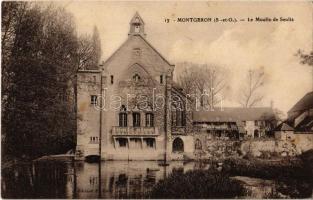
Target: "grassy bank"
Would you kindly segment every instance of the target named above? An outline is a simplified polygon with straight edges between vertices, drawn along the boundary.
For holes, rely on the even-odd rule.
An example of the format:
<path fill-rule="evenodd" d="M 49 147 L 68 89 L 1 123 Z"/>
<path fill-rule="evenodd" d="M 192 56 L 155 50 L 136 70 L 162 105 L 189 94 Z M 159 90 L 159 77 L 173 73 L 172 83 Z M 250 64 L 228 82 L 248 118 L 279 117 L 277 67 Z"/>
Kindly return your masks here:
<path fill-rule="evenodd" d="M 198 198 L 233 198 L 245 195 L 245 189 L 239 183 L 239 181 L 231 180 L 228 174 L 220 172 L 214 169 L 209 170 L 199 170 L 189 171 L 185 173 L 179 171 L 175 171 L 166 179 L 160 182 L 154 187 L 153 191 L 149 194 L 148 198 L 178 198 L 182 199 L 191 198 L 195 199 Z"/>

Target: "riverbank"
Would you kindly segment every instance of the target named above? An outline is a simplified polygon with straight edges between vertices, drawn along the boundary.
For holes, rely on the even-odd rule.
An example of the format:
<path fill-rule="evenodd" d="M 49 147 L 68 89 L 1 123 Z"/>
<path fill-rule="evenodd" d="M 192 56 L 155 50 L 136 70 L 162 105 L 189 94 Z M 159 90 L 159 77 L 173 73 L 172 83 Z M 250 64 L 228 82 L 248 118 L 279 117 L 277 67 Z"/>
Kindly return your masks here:
<path fill-rule="evenodd" d="M 233 198 L 247 196 L 249 192 L 244 186 L 247 182 L 261 179 L 265 182 L 270 182 L 275 184 L 275 190 L 269 192 L 265 197 L 268 198 L 308 198 L 312 197 L 313 183 L 313 151 L 309 151 L 298 157 L 294 157 L 275 159 L 260 159 L 250 157 L 247 159 L 236 157 L 226 159 L 222 161 L 203 161 L 211 164 L 210 170 L 197 170 L 179 174 L 175 172 L 166 179 L 158 183 L 149 195 L 149 198 Z"/>
<path fill-rule="evenodd" d="M 279 198 L 283 197 L 292 198 L 308 198 L 312 197 L 313 186 L 312 161 L 311 159 L 305 160 L 301 157 L 291 159 L 271 160 L 265 160 L 255 159 L 251 160 L 239 159 L 231 159 L 225 160 L 224 164 L 225 168 L 224 170 L 232 176 L 240 176 L 258 178 L 266 179 L 275 181 L 276 186 L 276 191 L 273 195 L 268 198 Z"/>

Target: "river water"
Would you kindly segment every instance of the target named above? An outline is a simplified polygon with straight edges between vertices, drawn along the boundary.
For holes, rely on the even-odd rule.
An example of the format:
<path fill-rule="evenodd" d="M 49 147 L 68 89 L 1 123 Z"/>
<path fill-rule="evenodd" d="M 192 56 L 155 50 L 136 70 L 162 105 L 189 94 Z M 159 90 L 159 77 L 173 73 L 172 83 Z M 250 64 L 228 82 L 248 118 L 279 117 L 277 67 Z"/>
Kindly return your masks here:
<path fill-rule="evenodd" d="M 68 160 L 61 161 L 42 161 L 24 164 L 20 164 L 13 167 L 2 170 L 2 177 L 1 181 L 2 197 L 7 198 L 82 198 L 86 199 L 95 198 L 144 198 L 148 192 L 152 190 L 153 186 L 159 181 L 166 178 L 169 174 L 175 170 L 180 170 L 185 172 L 189 170 L 198 169 L 205 169 L 210 167 L 210 165 L 197 162 L 190 162 L 186 163 L 178 161 L 176 162 L 170 162 L 170 166 L 161 166 L 155 161 L 108 161 L 100 163 L 75 162 Z M 258 179 L 254 180 L 250 178 L 248 180 L 244 177 L 233 177 L 247 183 L 248 190 L 253 181 L 250 194 L 246 198 L 263 198 L 266 192 L 273 192 L 275 189 L 275 184 L 268 180 Z"/>

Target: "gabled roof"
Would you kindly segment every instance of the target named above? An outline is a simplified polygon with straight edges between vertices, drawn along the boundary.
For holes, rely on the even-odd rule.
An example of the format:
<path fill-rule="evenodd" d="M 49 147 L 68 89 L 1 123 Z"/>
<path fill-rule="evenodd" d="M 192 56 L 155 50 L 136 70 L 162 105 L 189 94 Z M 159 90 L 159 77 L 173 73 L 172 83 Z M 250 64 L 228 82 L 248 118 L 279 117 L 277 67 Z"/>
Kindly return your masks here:
<path fill-rule="evenodd" d="M 275 131 L 292 131 L 295 129 L 290 126 L 285 122 L 284 122 L 282 123 L 275 128 Z"/>
<path fill-rule="evenodd" d="M 167 59 L 165 59 L 163 55 L 158 51 L 143 37 L 139 34 L 137 35 L 130 35 L 125 42 L 123 42 L 119 48 L 105 61 L 103 65 L 105 66 L 116 54 L 120 49 L 122 49 L 125 44 L 133 37 L 139 37 L 151 48 L 164 60 L 167 64 L 173 67 L 174 67 L 174 65 L 170 63 Z"/>
<path fill-rule="evenodd" d="M 271 120 L 275 119 L 275 115 L 272 108 L 270 107 L 259 107 L 251 108 L 231 107 L 227 107 L 220 109 L 221 108 L 216 109 L 213 111 L 194 111 L 193 114 L 193 121 L 196 122 L 230 122 L 245 121 L 266 120 Z"/>
<path fill-rule="evenodd" d="M 305 96 L 299 100 L 288 112 L 288 113 L 293 112 L 306 110 L 311 109 L 313 109 L 313 91 L 308 93 Z"/>
<path fill-rule="evenodd" d="M 173 67 L 175 65 L 173 64 L 172 64 L 166 59 L 165 58 L 162 54 L 151 45 L 145 38 L 140 35 L 138 36 L 140 37 L 154 50 L 167 64 Z"/>

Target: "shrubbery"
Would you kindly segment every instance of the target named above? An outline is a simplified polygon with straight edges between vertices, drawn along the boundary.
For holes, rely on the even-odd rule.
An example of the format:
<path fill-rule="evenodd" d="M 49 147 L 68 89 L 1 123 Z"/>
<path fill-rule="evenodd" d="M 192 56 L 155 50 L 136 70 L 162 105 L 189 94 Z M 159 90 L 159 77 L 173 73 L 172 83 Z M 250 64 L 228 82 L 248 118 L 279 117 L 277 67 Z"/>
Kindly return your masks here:
<path fill-rule="evenodd" d="M 209 170 L 201 170 L 189 171 L 185 173 L 179 171 L 175 171 L 166 179 L 160 182 L 154 187 L 153 191 L 149 194 L 148 198 L 194 198 L 231 198 L 243 196 L 245 194 L 245 190 L 241 184 L 236 180 L 232 180 L 227 174 L 220 172 L 216 170 L 211 169 Z"/>

